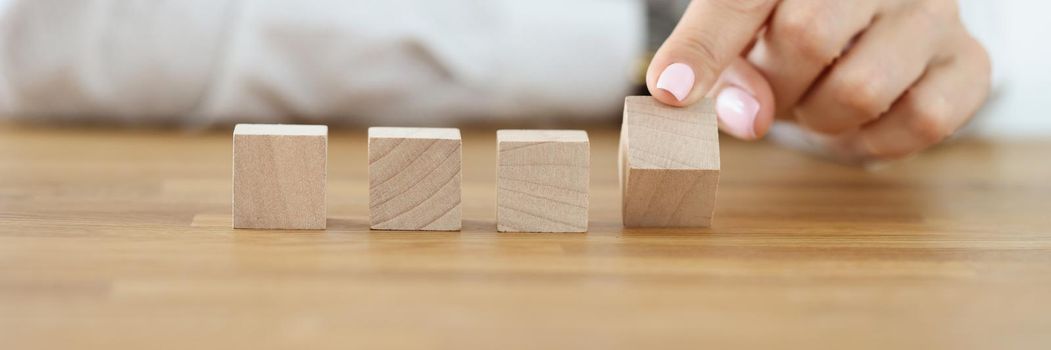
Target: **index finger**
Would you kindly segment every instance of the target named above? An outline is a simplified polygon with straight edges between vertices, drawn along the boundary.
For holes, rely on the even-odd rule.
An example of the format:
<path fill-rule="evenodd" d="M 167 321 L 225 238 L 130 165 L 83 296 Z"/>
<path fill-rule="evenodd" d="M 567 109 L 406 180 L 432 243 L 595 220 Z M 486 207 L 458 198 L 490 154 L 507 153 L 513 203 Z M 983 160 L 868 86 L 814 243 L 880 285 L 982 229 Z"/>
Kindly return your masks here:
<path fill-rule="evenodd" d="M 686 106 L 695 103 L 706 95 L 723 71 L 749 46 L 778 4 L 779 0 L 693 0 L 672 33 L 657 51 L 647 70 L 647 87 L 653 97 L 664 103 L 675 106 Z"/>

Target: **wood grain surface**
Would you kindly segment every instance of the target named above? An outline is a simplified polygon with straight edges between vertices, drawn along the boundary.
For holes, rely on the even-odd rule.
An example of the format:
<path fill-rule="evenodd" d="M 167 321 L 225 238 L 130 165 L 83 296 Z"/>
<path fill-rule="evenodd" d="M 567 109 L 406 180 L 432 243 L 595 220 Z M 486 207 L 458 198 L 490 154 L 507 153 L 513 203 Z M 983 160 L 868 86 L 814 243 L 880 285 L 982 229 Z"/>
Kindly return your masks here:
<path fill-rule="evenodd" d="M 497 135 L 497 229 L 501 232 L 586 232 L 588 228 L 590 165 L 588 134 L 582 130 L 498 130 Z"/>
<path fill-rule="evenodd" d="M 374 127 L 369 129 L 369 205 L 371 229 L 384 230 L 458 231 L 462 228 L 461 203 L 462 142 L 459 130 L 454 128 L 420 128 Z"/>
<path fill-rule="evenodd" d="M 722 176 L 715 225 L 706 229 L 623 229 L 616 170 L 617 129 L 591 129 L 591 225 L 587 234 L 496 233 L 495 228 L 495 130 L 463 131 L 463 232 L 369 231 L 366 131 L 331 129 L 329 144 L 328 229 L 324 231 L 263 231 L 230 229 L 230 130 L 200 133 L 0 125 L 0 349 L 377 348 L 425 349 L 442 348 L 627 348 L 1046 349 L 1051 342 L 1051 161 L 1051 141 L 961 141 L 875 172 L 824 162 L 764 143 L 745 144 L 722 137 Z"/>
<path fill-rule="evenodd" d="M 719 135 L 713 100 L 706 99 L 688 108 L 678 108 L 665 105 L 648 96 L 629 96 L 625 100 L 620 142 L 620 162 L 619 166 L 622 195 L 622 218 L 626 227 L 710 227 L 716 206 L 720 172 L 720 158 Z"/>
<path fill-rule="evenodd" d="M 236 126 L 233 135 L 233 188 L 232 207 L 234 228 L 274 229 L 324 229 L 327 223 L 326 202 L 327 126 L 302 125 L 241 124 Z"/>

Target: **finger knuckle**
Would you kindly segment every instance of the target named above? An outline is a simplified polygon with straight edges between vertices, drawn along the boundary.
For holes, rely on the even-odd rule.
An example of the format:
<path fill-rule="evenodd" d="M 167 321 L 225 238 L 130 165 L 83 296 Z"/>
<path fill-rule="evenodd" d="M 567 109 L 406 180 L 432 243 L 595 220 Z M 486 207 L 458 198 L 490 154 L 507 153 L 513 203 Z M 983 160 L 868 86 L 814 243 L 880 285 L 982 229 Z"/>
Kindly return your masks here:
<path fill-rule="evenodd" d="M 694 69 L 701 69 L 699 73 L 711 76 L 715 76 L 721 73 L 719 67 L 723 67 L 726 63 L 715 51 L 716 44 L 712 41 L 715 36 L 701 35 L 686 35 L 676 39 L 679 41 L 677 45 L 685 49 L 689 55 L 695 59 L 695 62 L 698 66 Z"/>
<path fill-rule="evenodd" d="M 807 9 L 782 12 L 774 25 L 777 39 L 792 46 L 799 55 L 810 61 L 822 64 L 828 64 L 841 54 L 832 45 L 833 35 L 828 26 L 820 21 L 814 21 L 815 12 Z"/>
<path fill-rule="evenodd" d="M 841 79 L 835 93 L 837 101 L 849 110 L 853 111 L 863 119 L 862 122 L 875 119 L 884 113 L 888 108 L 882 100 L 883 90 L 878 75 L 862 72 L 854 72 Z"/>
<path fill-rule="evenodd" d="M 915 137 L 923 143 L 929 145 L 937 143 L 946 138 L 951 132 L 951 128 L 948 121 L 951 119 L 951 107 L 948 102 L 943 98 L 929 97 L 921 99 L 919 98 L 911 97 L 907 99 L 909 115 L 909 122 L 906 124 L 909 132 Z"/>
<path fill-rule="evenodd" d="M 911 9 L 906 9 L 903 13 L 906 19 L 922 33 L 930 33 L 931 36 L 943 38 L 962 28 L 958 11 L 955 7 L 955 1 L 951 0 L 927 0 L 915 2 Z"/>

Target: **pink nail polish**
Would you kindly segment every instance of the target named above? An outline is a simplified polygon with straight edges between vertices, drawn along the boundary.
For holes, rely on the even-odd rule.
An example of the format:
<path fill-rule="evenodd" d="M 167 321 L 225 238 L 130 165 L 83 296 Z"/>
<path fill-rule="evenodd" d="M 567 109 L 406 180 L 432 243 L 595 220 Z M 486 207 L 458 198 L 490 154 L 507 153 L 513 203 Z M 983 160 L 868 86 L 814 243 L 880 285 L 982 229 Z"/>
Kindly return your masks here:
<path fill-rule="evenodd" d="M 757 136 L 755 130 L 755 123 L 760 107 L 759 103 L 756 98 L 746 91 L 738 87 L 730 86 L 725 88 L 718 94 L 716 102 L 716 110 L 723 130 L 738 138 L 747 139 L 755 139 Z"/>
<path fill-rule="evenodd" d="M 664 69 L 657 81 L 656 88 L 664 90 L 674 95 L 677 100 L 681 102 L 688 96 L 693 87 L 695 78 L 693 70 L 688 65 L 681 63 L 673 63 Z"/>

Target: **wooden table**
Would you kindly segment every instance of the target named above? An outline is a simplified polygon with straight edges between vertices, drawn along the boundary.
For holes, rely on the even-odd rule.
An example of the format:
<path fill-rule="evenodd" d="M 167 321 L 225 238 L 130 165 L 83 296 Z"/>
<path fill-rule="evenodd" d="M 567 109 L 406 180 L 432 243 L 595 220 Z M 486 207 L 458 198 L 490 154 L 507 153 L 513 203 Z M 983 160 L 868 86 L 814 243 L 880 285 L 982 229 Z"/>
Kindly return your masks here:
<path fill-rule="evenodd" d="M 60 128 L 4 125 L 0 127 L 0 349 L 63 348 L 361 348 L 725 348 L 731 346 L 833 348 L 1051 348 L 1051 140 L 1024 142 L 964 141 L 874 173 L 822 161 L 762 143 L 748 144 L 723 139 L 723 169 L 715 227 L 701 230 L 622 229 L 615 163 L 616 129 L 591 130 L 593 162 L 591 228 L 588 234 L 497 234 L 494 225 L 494 131 L 465 131 L 464 168 L 464 231 L 458 233 L 372 232 L 368 231 L 365 130 L 334 130 L 330 138 L 328 231 L 233 231 L 229 226 L 231 187 L 231 138 L 228 130 L 197 134 L 167 131 Z"/>

